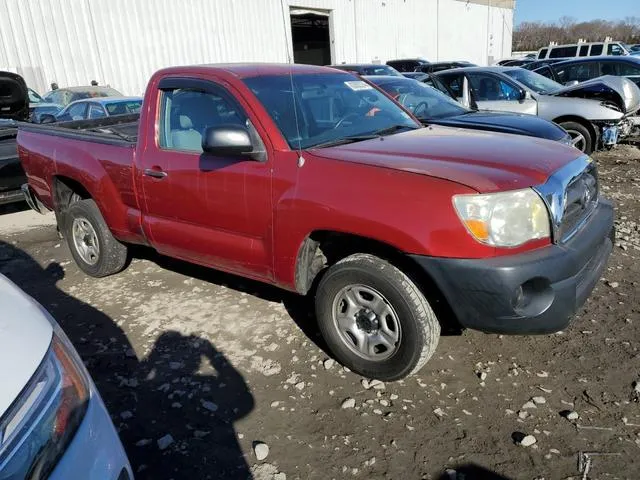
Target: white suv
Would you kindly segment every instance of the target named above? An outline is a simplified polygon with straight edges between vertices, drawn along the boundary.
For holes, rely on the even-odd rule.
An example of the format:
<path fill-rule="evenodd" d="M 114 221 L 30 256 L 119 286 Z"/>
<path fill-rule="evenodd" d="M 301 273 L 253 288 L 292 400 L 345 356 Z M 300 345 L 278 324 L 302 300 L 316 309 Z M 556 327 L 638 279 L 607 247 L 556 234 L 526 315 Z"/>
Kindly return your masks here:
<path fill-rule="evenodd" d="M 625 55 L 629 55 L 627 48 L 620 42 L 604 41 L 606 42 L 594 42 L 580 43 L 561 45 L 553 45 L 540 49 L 537 55 L 537 59 L 580 57 L 607 55 L 614 55 L 618 56 Z"/>

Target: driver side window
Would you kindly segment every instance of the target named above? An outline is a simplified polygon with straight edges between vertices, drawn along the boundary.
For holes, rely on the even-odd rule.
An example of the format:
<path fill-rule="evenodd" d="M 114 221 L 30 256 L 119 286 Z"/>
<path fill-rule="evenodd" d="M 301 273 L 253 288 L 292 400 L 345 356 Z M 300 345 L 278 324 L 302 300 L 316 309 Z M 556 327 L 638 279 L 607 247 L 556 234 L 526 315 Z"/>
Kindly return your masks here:
<path fill-rule="evenodd" d="M 185 88 L 163 90 L 161 105 L 160 134 L 159 142 L 161 148 L 169 150 L 186 151 L 198 153 L 202 153 L 202 139 L 207 129 L 211 127 L 226 125 L 246 125 L 246 117 L 234 103 L 221 93 Z"/>
<path fill-rule="evenodd" d="M 460 73 L 456 74 L 452 73 L 450 74 L 442 75 L 438 77 L 443 83 L 447 87 L 452 91 L 457 99 L 463 98 L 464 79 L 464 75 Z"/>
<path fill-rule="evenodd" d="M 516 100 L 519 98 L 520 92 L 513 86 L 497 77 L 490 75 L 478 73 L 469 74 L 471 86 L 478 101 L 491 101 L 512 100 Z"/>

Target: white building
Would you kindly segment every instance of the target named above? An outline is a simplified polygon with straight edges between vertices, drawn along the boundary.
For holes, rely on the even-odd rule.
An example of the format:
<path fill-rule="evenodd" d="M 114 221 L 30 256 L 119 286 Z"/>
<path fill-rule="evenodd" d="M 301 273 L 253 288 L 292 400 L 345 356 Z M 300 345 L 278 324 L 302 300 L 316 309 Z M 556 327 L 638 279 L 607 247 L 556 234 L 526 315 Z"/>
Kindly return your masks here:
<path fill-rule="evenodd" d="M 150 75 L 159 68 L 174 65 L 225 62 L 287 62 L 291 57 L 299 62 L 318 63 L 383 63 L 390 59 L 420 57 L 430 60 L 467 60 L 482 65 L 511 55 L 514 0 L 0 0 L 0 69 L 20 73 L 35 90 L 44 93 L 54 81 L 60 86 L 86 85 L 95 79 L 101 84 L 108 84 L 129 95 L 141 94 Z"/>

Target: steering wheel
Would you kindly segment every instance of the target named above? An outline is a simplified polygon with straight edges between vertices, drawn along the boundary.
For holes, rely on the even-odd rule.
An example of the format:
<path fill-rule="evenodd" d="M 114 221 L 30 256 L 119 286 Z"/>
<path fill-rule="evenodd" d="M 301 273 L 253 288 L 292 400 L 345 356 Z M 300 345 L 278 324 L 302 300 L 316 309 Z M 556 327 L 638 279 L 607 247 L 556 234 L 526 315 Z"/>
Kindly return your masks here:
<path fill-rule="evenodd" d="M 418 116 L 418 112 L 422 109 L 426 110 L 425 111 L 425 114 L 429 106 L 427 102 L 425 101 L 420 101 L 413 109 L 413 114 L 416 116 Z"/>
<path fill-rule="evenodd" d="M 352 118 L 357 120 L 361 117 L 359 114 L 355 113 L 350 113 L 341 118 L 334 126 L 333 128 L 336 129 L 340 128 L 348 119 Z"/>

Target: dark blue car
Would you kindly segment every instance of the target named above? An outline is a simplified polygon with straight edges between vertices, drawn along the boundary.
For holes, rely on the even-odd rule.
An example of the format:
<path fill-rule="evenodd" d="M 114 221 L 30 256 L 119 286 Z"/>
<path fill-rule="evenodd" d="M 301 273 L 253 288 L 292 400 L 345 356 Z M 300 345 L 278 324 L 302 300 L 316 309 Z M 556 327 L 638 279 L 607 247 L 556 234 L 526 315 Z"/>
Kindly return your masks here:
<path fill-rule="evenodd" d="M 369 76 L 365 78 L 378 86 L 411 112 L 425 124 L 435 124 L 453 127 L 524 135 L 562 142 L 568 145 L 572 144 L 571 138 L 565 130 L 554 123 L 536 116 L 506 112 L 480 111 L 469 110 L 442 92 L 413 79 L 387 76 Z"/>

